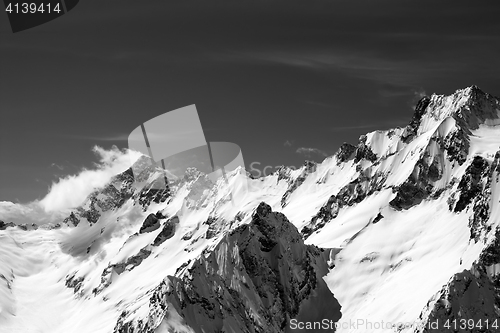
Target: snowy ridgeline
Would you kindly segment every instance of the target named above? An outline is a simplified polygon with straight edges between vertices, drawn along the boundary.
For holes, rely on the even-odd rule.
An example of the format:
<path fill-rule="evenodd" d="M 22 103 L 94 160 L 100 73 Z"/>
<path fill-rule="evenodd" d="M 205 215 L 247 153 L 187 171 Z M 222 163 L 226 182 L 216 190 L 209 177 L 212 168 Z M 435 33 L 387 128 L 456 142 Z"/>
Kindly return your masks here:
<path fill-rule="evenodd" d="M 108 186 L 92 194 L 85 203 L 59 224 L 34 228 L 0 224 L 0 332 L 100 333 L 117 332 L 318 332 L 331 331 L 346 332 L 448 332 L 462 328 L 462 332 L 500 332 L 500 102 L 473 86 L 448 96 L 433 95 L 420 101 L 408 126 L 391 130 L 371 132 L 361 137 L 357 146 L 344 144 L 336 154 L 318 165 L 308 162 L 299 170 L 282 168 L 270 176 L 254 179 L 239 169 L 214 184 L 203 174 L 193 170 L 163 190 L 155 189 L 154 182 L 162 176 L 161 170 L 144 167 L 142 177 L 143 188 L 135 188 L 131 171 L 116 176 Z"/>

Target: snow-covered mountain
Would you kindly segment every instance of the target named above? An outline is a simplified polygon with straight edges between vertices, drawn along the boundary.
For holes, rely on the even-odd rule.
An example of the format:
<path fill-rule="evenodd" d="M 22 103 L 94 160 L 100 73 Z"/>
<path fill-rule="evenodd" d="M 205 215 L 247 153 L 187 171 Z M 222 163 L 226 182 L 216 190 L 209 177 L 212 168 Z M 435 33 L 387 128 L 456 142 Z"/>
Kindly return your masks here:
<path fill-rule="evenodd" d="M 107 186 L 92 194 L 83 205 L 58 224 L 31 227 L 0 223 L 0 332 L 97 333 L 236 332 L 500 332 L 500 100 L 472 86 L 448 96 L 434 95 L 420 100 L 408 127 L 377 131 L 361 136 L 358 145 L 344 144 L 335 155 L 318 164 L 307 162 L 298 171 L 283 167 L 271 176 L 254 179 L 240 168 L 215 182 L 196 170 L 190 168 L 184 177 L 170 182 L 168 188 L 158 189 L 157 183 L 166 176 L 144 156 L 133 167 L 143 171 L 139 174 L 127 171 L 114 177 Z"/>

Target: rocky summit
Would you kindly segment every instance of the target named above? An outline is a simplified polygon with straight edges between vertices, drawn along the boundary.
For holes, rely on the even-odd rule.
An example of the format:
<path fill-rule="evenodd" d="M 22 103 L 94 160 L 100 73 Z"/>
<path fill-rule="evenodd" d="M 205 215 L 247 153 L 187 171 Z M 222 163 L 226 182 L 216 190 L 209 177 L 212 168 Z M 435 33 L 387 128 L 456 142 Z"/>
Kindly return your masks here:
<path fill-rule="evenodd" d="M 101 333 L 334 332 L 413 332 L 500 332 L 500 100 L 472 85 L 449 96 L 435 95 L 425 97 L 417 103 L 414 115 L 405 127 L 367 133 L 355 144 L 343 144 L 337 153 L 320 163 L 306 162 L 301 169 L 280 168 L 272 175 L 255 179 L 239 168 L 216 181 L 193 169 L 188 170 L 185 177 L 166 180 L 166 173 L 144 156 L 129 170 L 112 178 L 109 184 L 97 190 L 59 222 L 47 225 L 19 225 L 0 220 L 0 332 Z"/>

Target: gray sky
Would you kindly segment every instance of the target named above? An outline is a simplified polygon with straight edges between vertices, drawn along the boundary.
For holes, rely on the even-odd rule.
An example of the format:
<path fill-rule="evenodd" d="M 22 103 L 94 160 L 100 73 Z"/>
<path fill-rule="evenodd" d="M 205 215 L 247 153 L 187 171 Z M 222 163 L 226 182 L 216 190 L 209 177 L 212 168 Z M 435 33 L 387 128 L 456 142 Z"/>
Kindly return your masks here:
<path fill-rule="evenodd" d="M 321 161 L 325 154 L 332 154 L 344 141 L 355 143 L 360 135 L 369 131 L 405 125 L 411 117 L 413 105 L 421 94 L 447 94 L 473 84 L 494 95 L 500 95 L 500 3 L 492 1 L 358 1 L 200 1 L 176 1 L 84 0 L 67 15 L 41 26 L 15 34 L 11 33 L 6 15 L 0 15 L 0 200 L 25 202 L 43 197 L 52 182 L 59 177 L 76 173 L 83 167 L 92 167 L 95 158 L 91 150 L 93 145 L 127 147 L 127 135 L 141 123 L 168 111 L 196 103 L 207 141 L 227 141 L 237 143 L 242 149 L 246 164 L 259 161 L 262 165 L 301 165 L 305 158 Z"/>

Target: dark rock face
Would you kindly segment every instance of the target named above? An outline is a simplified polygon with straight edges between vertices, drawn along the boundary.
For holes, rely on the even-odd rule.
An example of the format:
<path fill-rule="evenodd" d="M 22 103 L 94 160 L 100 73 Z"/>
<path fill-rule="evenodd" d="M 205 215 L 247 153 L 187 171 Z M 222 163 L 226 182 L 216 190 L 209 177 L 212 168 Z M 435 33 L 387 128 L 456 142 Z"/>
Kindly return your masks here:
<path fill-rule="evenodd" d="M 458 213 L 472 205 L 473 213 L 469 220 L 469 225 L 471 232 L 471 239 L 477 242 L 485 231 L 485 227 L 490 215 L 491 185 L 492 177 L 499 172 L 497 170 L 500 155 L 498 151 L 492 164 L 480 156 L 476 156 L 472 162 L 467 168 L 458 186 L 459 196 L 456 202 L 451 197 L 449 201 L 450 210 Z"/>
<path fill-rule="evenodd" d="M 114 267 L 111 265 L 107 265 L 109 266 L 105 268 L 101 274 L 101 281 L 99 285 L 92 290 L 92 293 L 96 296 L 98 295 L 106 288 L 112 283 L 111 278 L 113 271 Z"/>
<path fill-rule="evenodd" d="M 426 110 L 429 105 L 431 100 L 429 96 L 425 96 L 419 100 L 415 108 L 414 114 L 409 124 L 406 128 L 405 134 L 402 138 L 403 142 L 407 143 L 411 141 L 415 136 L 420 125 L 422 117 L 425 113 Z"/>
<path fill-rule="evenodd" d="M 161 203 L 166 201 L 170 196 L 170 187 L 163 185 L 165 184 L 163 180 L 157 180 L 143 189 L 138 196 L 138 201 L 141 206 L 143 206 L 144 212 L 152 202 L 157 203 Z"/>
<path fill-rule="evenodd" d="M 80 221 L 72 211 L 69 216 L 63 220 L 63 223 L 68 224 L 72 223 L 71 224 L 76 227 L 80 222 Z"/>
<path fill-rule="evenodd" d="M 65 282 L 66 287 L 72 289 L 75 294 L 75 295 L 79 295 L 79 292 L 82 286 L 84 279 L 84 277 L 77 277 L 73 274 L 68 276 L 67 275 Z"/>
<path fill-rule="evenodd" d="M 0 230 L 4 230 L 10 227 L 15 227 L 16 225 L 16 224 L 12 222 L 6 223 L 5 222 L 0 220 Z"/>
<path fill-rule="evenodd" d="M 440 148 L 447 152 L 448 158 L 451 162 L 456 161 L 460 166 L 464 163 L 469 152 L 471 131 L 476 129 L 488 119 L 498 119 L 497 111 L 500 107 L 500 101 L 496 98 L 483 92 L 477 87 L 471 87 L 470 95 L 466 103 L 456 112 L 452 116 L 456 122 L 457 130 L 450 133 L 443 139 L 439 141 Z"/>
<path fill-rule="evenodd" d="M 152 246 L 158 246 L 160 245 L 168 239 L 169 239 L 174 236 L 176 227 L 179 223 L 179 219 L 176 215 L 166 221 L 161 232 L 158 235 L 153 242 Z"/>
<path fill-rule="evenodd" d="M 220 230 L 222 223 L 218 223 L 218 219 L 214 216 L 210 216 L 203 224 L 208 225 L 208 228 L 205 234 L 206 239 L 210 239 L 216 236 L 221 230 Z"/>
<path fill-rule="evenodd" d="M 304 182 L 308 175 L 316 171 L 316 167 L 317 165 L 315 162 L 311 161 L 305 161 L 304 165 L 304 169 L 299 177 L 298 177 L 293 181 L 288 183 L 290 184 L 287 190 L 282 197 L 281 202 L 281 206 L 285 208 L 287 200 L 294 191 Z"/>
<path fill-rule="evenodd" d="M 494 265 L 500 265 L 500 228 L 496 233 L 494 241 L 483 251 L 478 262 L 474 264 L 471 270 L 466 270 L 455 275 L 445 287 L 441 291 L 440 299 L 434 305 L 427 320 L 427 328 L 423 332 L 427 333 L 442 332 L 449 332 L 498 333 L 500 330 L 500 273 L 495 275 L 490 268 Z M 465 329 L 461 330 L 455 329 L 454 324 L 454 320 L 459 328 L 460 323 L 475 323 L 475 325 L 466 325 Z M 430 328 L 430 323 L 440 323 L 438 328 Z M 450 323 L 451 328 L 444 325 Z M 480 321 L 482 328 L 477 325 Z"/>
<path fill-rule="evenodd" d="M 102 211 L 98 205 L 97 200 L 95 197 L 91 197 L 90 200 L 90 208 L 88 209 L 79 208 L 78 210 L 81 217 L 86 218 L 90 225 L 96 224 L 101 215 L 101 211 Z"/>
<path fill-rule="evenodd" d="M 466 270 L 461 273 L 455 275 L 450 283 L 442 291 L 440 300 L 436 303 L 428 320 L 426 326 L 424 333 L 430 333 L 439 332 L 446 333 L 451 332 L 498 333 L 500 328 L 500 315 L 495 309 L 495 305 L 500 306 L 500 299 L 499 288 L 494 286 L 482 272 L 474 269 L 473 271 Z M 461 323 L 469 321 L 476 323 L 482 322 L 482 328 L 466 326 L 466 330 L 459 330 Z M 432 323 L 438 323 L 438 327 L 431 327 Z M 489 324 L 487 328 L 485 321 L 488 320 Z M 455 329 L 454 322 L 456 322 L 456 331 Z"/>
<path fill-rule="evenodd" d="M 127 311 L 123 311 L 117 321 L 113 333 L 154 333 L 167 313 L 168 304 L 167 299 L 167 293 L 169 289 L 168 285 L 166 281 L 162 281 L 159 285 L 145 296 L 149 297 L 149 310 L 148 320 L 131 320 L 127 317 L 131 314 Z"/>
<path fill-rule="evenodd" d="M 385 217 L 379 212 L 375 218 L 373 219 L 372 223 L 375 224 L 377 223 Z"/>
<path fill-rule="evenodd" d="M 111 265 L 117 273 L 118 274 L 122 274 L 125 270 L 130 271 L 141 264 L 143 260 L 144 260 L 150 256 L 151 252 L 150 250 L 145 249 L 141 249 L 137 254 L 130 257 L 124 262 L 119 263 Z"/>
<path fill-rule="evenodd" d="M 19 229 L 26 231 L 28 230 L 28 228 L 26 224 L 20 224 L 18 225 L 17 225 Z"/>
<path fill-rule="evenodd" d="M 356 148 L 354 161 L 357 163 L 363 159 L 367 160 L 373 163 L 377 160 L 377 158 L 376 154 L 374 154 L 369 145 L 365 144 L 367 139 L 365 135 L 361 135 L 358 146 Z"/>
<path fill-rule="evenodd" d="M 159 246 L 168 239 L 170 239 L 175 233 L 176 226 L 179 224 L 179 219 L 177 216 L 173 216 L 165 221 L 162 229 L 152 243 L 139 250 L 139 252 L 127 258 L 127 260 L 117 263 L 108 265 L 101 274 L 101 283 L 92 291 L 94 295 L 98 295 L 112 283 L 112 273 L 115 272 L 119 275 L 123 274 L 126 271 L 130 271 L 138 266 L 151 255 L 153 250 L 152 246 L 155 247 Z M 152 232 L 158 229 L 161 225 L 161 220 L 166 219 L 160 211 L 155 214 L 150 214 L 141 227 L 142 232 L 139 232 L 139 234 L 148 232 Z M 136 233 L 133 237 L 138 236 Z"/>
<path fill-rule="evenodd" d="M 460 166 L 466 161 L 470 146 L 469 131 L 464 129 L 463 127 L 459 126 L 457 130 L 450 133 L 443 139 L 441 139 L 437 142 L 442 150 L 447 152 L 448 160 L 452 162 L 456 161 Z"/>
<path fill-rule="evenodd" d="M 130 168 L 113 178 L 113 187 L 119 192 L 116 192 L 111 189 L 110 188 L 110 192 L 114 194 L 115 201 L 115 207 L 118 208 L 122 206 L 128 199 L 132 197 L 134 190 L 133 191 L 134 175 L 131 167 Z"/>
<path fill-rule="evenodd" d="M 416 163 L 412 173 L 404 183 L 397 187 L 393 188 L 393 192 L 397 194 L 396 197 L 388 204 L 393 208 L 397 210 L 405 210 L 410 208 L 419 204 L 433 194 L 434 190 L 433 183 L 441 179 L 443 173 L 442 166 L 437 156 L 432 159 L 430 162 L 425 153 Z"/>
<path fill-rule="evenodd" d="M 313 246 L 306 246 L 296 228 L 280 213 L 274 213 L 267 204 L 261 203 L 256 210 L 251 223 L 238 228 L 225 237 L 211 253 L 196 260 L 191 267 L 187 276 L 171 277 L 173 289 L 167 297 L 190 326 L 197 332 L 286 332 L 290 330 L 288 324 L 291 318 L 313 319 L 319 314 L 328 318 L 328 314 L 317 308 L 311 309 L 315 297 L 321 298 L 322 308 L 328 308 L 332 320 L 338 320 L 340 316 L 340 306 L 326 286 L 321 278 L 327 271 L 326 263 L 320 259 L 323 255 L 321 250 Z M 188 276 L 197 276 L 194 280 Z"/>
<path fill-rule="evenodd" d="M 336 154 L 337 159 L 339 163 L 343 163 L 347 161 L 352 158 L 353 158 L 353 155 L 356 150 L 356 146 L 353 145 L 348 143 L 343 143 Z"/>
<path fill-rule="evenodd" d="M 397 196 L 389 202 L 390 206 L 397 210 L 401 210 L 408 209 L 421 203 L 430 193 L 427 189 L 421 187 L 411 181 L 407 181 L 396 188 Z"/>
<path fill-rule="evenodd" d="M 339 191 L 336 195 L 331 195 L 329 199 L 320 209 L 317 214 L 313 217 L 308 225 L 302 228 L 301 233 L 305 239 L 309 237 L 314 231 L 318 230 L 331 220 L 336 218 L 339 212 L 343 207 L 352 206 L 360 202 L 370 195 L 382 189 L 382 185 L 386 179 L 386 175 L 377 173 L 372 177 L 367 176 L 364 171 L 360 171 L 360 175 L 358 177 L 342 188 Z"/>
<path fill-rule="evenodd" d="M 36 230 L 38 229 L 38 225 L 34 223 L 30 224 L 22 223 L 24 224 L 16 224 L 12 222 L 6 224 L 2 221 L 0 221 L 0 230 L 4 230 L 9 227 L 13 227 L 17 226 L 20 229 L 24 231 L 29 231 Z"/>
<path fill-rule="evenodd" d="M 236 332 L 269 333 L 292 332 L 288 322 L 294 317 L 299 321 L 319 321 L 326 317 L 336 322 L 340 317 L 340 305 L 331 293 L 322 278 L 329 271 L 326 262 L 329 253 L 314 246 L 305 245 L 298 231 L 286 218 L 283 214 L 273 212 L 268 204 L 262 203 L 256 209 L 250 224 L 238 227 L 224 237 L 214 249 L 204 251 L 200 257 L 177 271 L 175 276 L 170 276 L 167 281 L 161 283 L 152 293 L 149 306 L 151 322 L 127 320 L 128 313 L 123 313 L 115 328 L 114 333 L 135 332 L 153 332 L 161 320 L 173 311 L 182 316 L 183 322 L 197 333 Z"/>
<path fill-rule="evenodd" d="M 285 166 L 280 166 L 276 171 L 276 173 L 278 176 L 277 182 L 279 183 L 280 180 L 284 180 L 289 182 L 290 176 L 292 169 L 289 168 Z"/>
<path fill-rule="evenodd" d="M 314 231 L 319 229 L 325 225 L 329 221 L 337 216 L 340 208 L 339 201 L 338 197 L 336 195 L 332 195 L 324 206 L 322 206 L 318 212 L 311 220 L 310 224 L 302 228 L 301 233 L 305 239 L 306 238 L 309 237 Z"/>
<path fill-rule="evenodd" d="M 151 255 L 151 251 L 147 247 L 140 249 L 138 253 L 127 258 L 128 260 L 114 264 L 110 264 L 105 268 L 101 274 L 101 283 L 91 291 L 96 296 L 98 295 L 112 283 L 112 275 L 114 271 L 119 275 L 123 274 L 126 271 L 130 271 L 138 266 L 146 259 Z"/>
<path fill-rule="evenodd" d="M 159 218 L 157 218 L 155 214 L 149 214 L 148 216 L 143 223 L 141 227 L 139 232 L 140 234 L 144 233 L 151 232 L 158 229 L 160 227 L 160 223 Z"/>
<path fill-rule="evenodd" d="M 470 92 L 469 98 L 465 106 L 459 110 L 455 118 L 459 122 L 462 127 L 473 130 L 478 128 L 480 124 L 484 123 L 486 119 L 498 119 L 497 109 L 500 109 L 500 100 L 496 97 L 484 92 L 476 86 L 472 86 Z"/>
<path fill-rule="evenodd" d="M 454 212 L 460 212 L 476 198 L 478 194 L 482 191 L 484 183 L 482 181 L 483 178 L 486 178 L 489 172 L 489 166 L 488 162 L 481 157 L 476 156 L 470 166 L 466 170 L 465 174 L 462 178 L 457 188 L 460 190 L 460 196 L 454 208 Z"/>
<path fill-rule="evenodd" d="M 434 159 L 432 163 L 429 165 L 426 173 L 428 178 L 430 182 L 435 182 L 441 179 L 443 172 L 442 167 L 438 161 L 437 159 Z M 425 169 L 425 164 L 424 167 Z"/>
<path fill-rule="evenodd" d="M 497 264 L 500 264 L 500 229 L 497 229 L 494 240 L 482 253 L 480 257 L 480 262 L 486 267 Z"/>

